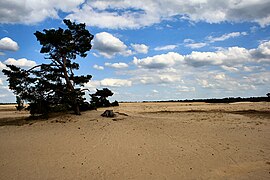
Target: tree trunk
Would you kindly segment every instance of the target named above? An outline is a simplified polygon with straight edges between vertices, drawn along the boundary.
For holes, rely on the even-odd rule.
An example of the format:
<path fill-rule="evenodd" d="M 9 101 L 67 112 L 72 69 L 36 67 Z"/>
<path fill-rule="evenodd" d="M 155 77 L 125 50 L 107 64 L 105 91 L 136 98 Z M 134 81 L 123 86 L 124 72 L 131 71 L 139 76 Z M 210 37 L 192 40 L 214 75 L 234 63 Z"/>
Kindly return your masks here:
<path fill-rule="evenodd" d="M 74 87 L 71 82 L 68 75 L 66 67 L 66 57 L 63 57 L 63 68 L 64 76 L 66 81 L 67 87 L 68 90 L 75 93 L 75 91 Z M 76 115 L 81 115 L 78 102 L 77 101 L 76 96 L 74 97 L 72 97 L 73 103 L 73 109 Z"/>

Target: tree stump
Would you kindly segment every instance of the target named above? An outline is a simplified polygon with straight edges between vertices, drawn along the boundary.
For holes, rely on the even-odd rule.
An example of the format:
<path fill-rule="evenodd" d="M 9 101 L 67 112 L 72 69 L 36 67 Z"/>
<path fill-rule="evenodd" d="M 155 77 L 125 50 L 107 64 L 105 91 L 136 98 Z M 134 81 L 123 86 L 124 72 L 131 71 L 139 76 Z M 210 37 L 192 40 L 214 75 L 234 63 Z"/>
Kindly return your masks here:
<path fill-rule="evenodd" d="M 112 111 L 114 110 L 104 110 L 106 111 L 102 114 L 101 115 L 101 116 L 106 117 L 114 117 L 117 115 Z"/>

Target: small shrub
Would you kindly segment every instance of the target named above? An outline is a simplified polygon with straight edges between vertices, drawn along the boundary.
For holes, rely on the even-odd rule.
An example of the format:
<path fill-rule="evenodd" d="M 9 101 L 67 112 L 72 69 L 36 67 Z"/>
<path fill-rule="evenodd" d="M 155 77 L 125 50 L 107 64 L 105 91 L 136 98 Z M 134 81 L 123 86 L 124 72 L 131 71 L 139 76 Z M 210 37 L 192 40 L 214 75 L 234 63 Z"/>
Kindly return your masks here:
<path fill-rule="evenodd" d="M 118 101 L 115 101 L 111 103 L 111 106 L 119 106 L 119 105 Z"/>

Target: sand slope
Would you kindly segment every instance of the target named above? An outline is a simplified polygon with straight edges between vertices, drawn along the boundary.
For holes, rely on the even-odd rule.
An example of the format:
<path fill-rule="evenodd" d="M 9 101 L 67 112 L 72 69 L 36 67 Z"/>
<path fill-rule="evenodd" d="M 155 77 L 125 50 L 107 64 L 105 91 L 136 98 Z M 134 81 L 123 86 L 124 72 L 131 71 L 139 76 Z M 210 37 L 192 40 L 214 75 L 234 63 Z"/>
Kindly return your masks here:
<path fill-rule="evenodd" d="M 116 118 L 104 118 L 99 115 L 106 109 L 95 111 L 84 112 L 82 116 L 77 116 L 69 114 L 43 121 L 17 126 L 0 126 L 0 179 L 270 179 L 270 103 L 262 102 L 258 103 L 209 104 L 201 103 L 121 103 L 120 107 L 110 108 L 119 113 Z M 0 111 L 0 121 L 7 121 L 7 114 L 11 113 L 15 117 L 25 116 L 24 112 L 14 115 L 15 111 L 11 110 Z"/>

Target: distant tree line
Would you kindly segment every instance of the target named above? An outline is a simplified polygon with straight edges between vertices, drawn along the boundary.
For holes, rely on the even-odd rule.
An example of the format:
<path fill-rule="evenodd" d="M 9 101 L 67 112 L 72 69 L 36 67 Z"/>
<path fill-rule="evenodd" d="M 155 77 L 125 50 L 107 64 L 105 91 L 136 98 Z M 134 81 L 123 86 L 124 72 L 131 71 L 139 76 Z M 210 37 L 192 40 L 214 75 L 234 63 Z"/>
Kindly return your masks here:
<path fill-rule="evenodd" d="M 268 92 L 266 97 L 250 97 L 246 98 L 238 97 L 218 98 L 204 99 L 193 99 L 179 100 L 155 101 L 142 101 L 145 102 L 197 102 L 214 103 L 226 103 L 243 102 L 270 102 L 270 92 L 269 94 Z"/>

